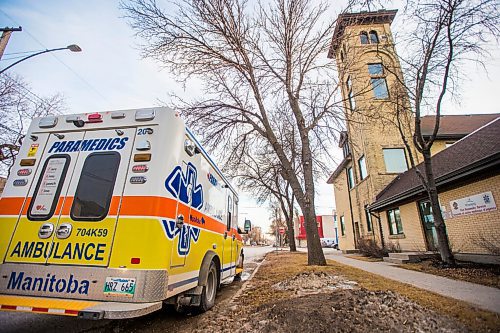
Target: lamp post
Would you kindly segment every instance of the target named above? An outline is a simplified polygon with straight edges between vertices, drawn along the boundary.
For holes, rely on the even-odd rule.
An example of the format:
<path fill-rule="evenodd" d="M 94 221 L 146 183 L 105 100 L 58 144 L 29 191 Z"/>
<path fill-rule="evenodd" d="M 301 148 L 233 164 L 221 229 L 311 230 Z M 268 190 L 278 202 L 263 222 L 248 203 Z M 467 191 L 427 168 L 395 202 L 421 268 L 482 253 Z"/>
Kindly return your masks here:
<path fill-rule="evenodd" d="M 0 71 L 0 74 L 4 73 L 7 70 L 21 62 L 38 55 L 50 52 L 69 49 L 72 52 L 79 52 L 83 50 L 76 44 L 72 44 L 68 46 L 63 48 L 61 48 L 49 49 L 35 53 L 19 60 L 17 61 L 5 68 Z"/>

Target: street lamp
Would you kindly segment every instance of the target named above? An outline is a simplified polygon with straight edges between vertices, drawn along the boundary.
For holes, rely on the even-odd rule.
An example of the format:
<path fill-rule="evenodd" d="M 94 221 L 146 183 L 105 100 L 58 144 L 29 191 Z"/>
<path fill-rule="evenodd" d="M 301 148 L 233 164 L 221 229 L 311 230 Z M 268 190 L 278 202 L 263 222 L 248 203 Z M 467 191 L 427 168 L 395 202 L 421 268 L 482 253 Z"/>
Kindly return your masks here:
<path fill-rule="evenodd" d="M 48 49 L 28 56 L 17 61 L 5 68 L 0 71 L 0 74 L 4 73 L 7 70 L 21 62 L 41 54 L 56 51 L 69 49 L 72 52 L 79 52 L 83 50 L 76 44 L 72 44 L 68 46 L 63 48 Z"/>

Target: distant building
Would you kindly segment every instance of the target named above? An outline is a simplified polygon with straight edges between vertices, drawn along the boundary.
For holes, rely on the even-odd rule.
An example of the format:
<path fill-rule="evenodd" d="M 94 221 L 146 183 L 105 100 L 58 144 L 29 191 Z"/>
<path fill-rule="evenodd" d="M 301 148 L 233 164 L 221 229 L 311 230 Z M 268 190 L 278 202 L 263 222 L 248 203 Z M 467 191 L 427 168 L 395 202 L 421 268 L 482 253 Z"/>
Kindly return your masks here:
<path fill-rule="evenodd" d="M 331 238 L 338 239 L 337 225 L 336 220 L 336 215 L 317 215 L 316 218 L 318 229 L 318 233 L 320 238 Z M 304 216 L 300 216 L 294 220 L 294 227 L 296 242 L 297 247 L 307 247 L 307 240 L 305 227 L 304 222 Z"/>
<path fill-rule="evenodd" d="M 434 234 L 429 207 L 414 169 L 409 169 L 409 148 L 417 165 L 423 161 L 410 140 L 408 148 L 402 140 L 399 128 L 395 125 L 402 116 L 407 120 L 400 129 L 410 139 L 413 132 L 413 114 L 404 95 L 398 103 L 396 88 L 404 79 L 396 52 L 390 25 L 396 14 L 396 10 L 382 10 L 375 12 L 349 13 L 339 15 L 332 42 L 329 56 L 337 61 L 345 108 L 346 130 L 341 133 L 339 144 L 343 151 L 344 158 L 327 182 L 333 184 L 338 221 L 340 250 L 356 251 L 358 241 L 363 238 L 373 239 L 380 245 L 395 244 L 405 251 L 435 250 Z M 500 248 L 500 221 L 495 201 L 500 199 L 498 173 L 500 169 L 496 164 L 500 135 L 497 128 L 499 114 L 478 115 L 448 115 L 440 117 L 440 127 L 432 150 L 434 167 L 438 183 L 441 201 L 453 250 L 473 254 L 491 254 Z M 421 117 L 423 136 L 430 136 L 433 132 L 435 116 Z M 449 206 L 455 203 L 459 208 L 467 202 L 477 204 L 473 214 L 456 216 L 458 210 Z M 477 200 L 482 197 L 489 202 L 485 211 Z M 475 168 L 482 163 L 489 166 L 484 170 Z M 460 229 L 468 232 L 454 233 Z"/>

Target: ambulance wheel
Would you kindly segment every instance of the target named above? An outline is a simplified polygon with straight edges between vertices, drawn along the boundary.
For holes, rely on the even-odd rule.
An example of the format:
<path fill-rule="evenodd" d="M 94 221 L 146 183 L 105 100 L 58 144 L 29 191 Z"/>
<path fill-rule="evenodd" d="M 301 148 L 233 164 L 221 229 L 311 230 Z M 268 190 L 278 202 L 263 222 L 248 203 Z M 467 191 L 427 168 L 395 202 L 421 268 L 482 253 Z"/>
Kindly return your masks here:
<path fill-rule="evenodd" d="M 206 285 L 204 286 L 202 291 L 200 304 L 198 308 L 199 312 L 206 312 L 214 306 L 215 302 L 216 294 L 218 285 L 217 270 L 215 263 L 212 261 L 209 268 Z"/>

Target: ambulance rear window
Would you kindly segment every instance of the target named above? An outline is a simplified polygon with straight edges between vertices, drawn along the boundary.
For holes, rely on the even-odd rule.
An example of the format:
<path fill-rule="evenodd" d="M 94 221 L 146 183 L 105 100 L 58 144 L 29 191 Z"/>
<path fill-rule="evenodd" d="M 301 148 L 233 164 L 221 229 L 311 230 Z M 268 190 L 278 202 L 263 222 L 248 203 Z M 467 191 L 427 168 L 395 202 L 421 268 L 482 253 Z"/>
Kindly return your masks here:
<path fill-rule="evenodd" d="M 98 221 L 102 220 L 107 214 L 109 209 L 120 161 L 120 154 L 116 152 L 106 152 L 104 153 L 94 153 L 89 155 L 86 159 L 84 163 L 76 191 L 70 214 L 73 220 Z"/>

